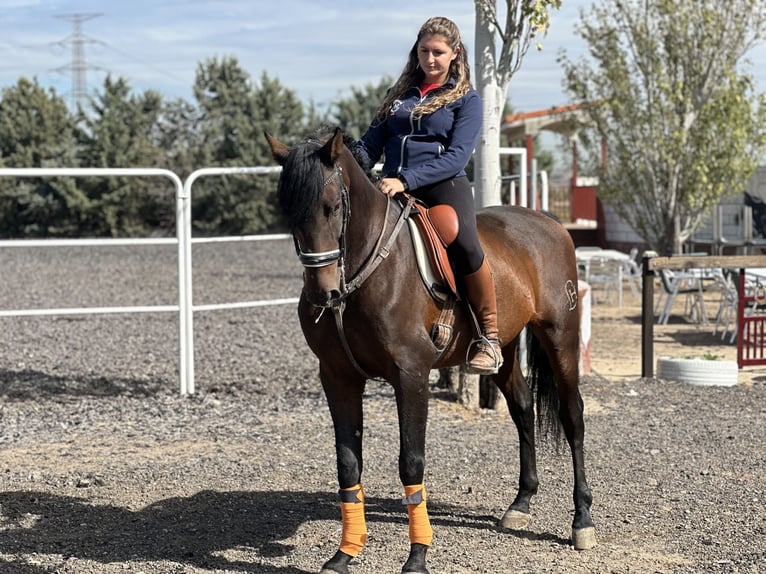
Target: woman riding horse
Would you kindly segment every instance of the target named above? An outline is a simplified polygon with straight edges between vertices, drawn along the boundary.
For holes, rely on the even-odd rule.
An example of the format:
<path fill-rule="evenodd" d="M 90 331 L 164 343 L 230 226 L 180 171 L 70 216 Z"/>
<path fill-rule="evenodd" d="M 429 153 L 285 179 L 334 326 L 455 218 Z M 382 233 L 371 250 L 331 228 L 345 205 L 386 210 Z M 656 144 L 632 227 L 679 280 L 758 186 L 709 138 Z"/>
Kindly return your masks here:
<path fill-rule="evenodd" d="M 473 194 L 465 170 L 478 140 L 482 123 L 482 106 L 479 94 L 472 88 L 467 53 L 456 24 L 447 18 L 433 17 L 423 24 L 411 49 L 404 70 L 379 107 L 371 125 L 358 143 L 358 151 L 363 154 L 366 164 L 371 167 L 385 154 L 380 191 L 392 196 L 406 191 L 429 206 L 448 205 L 454 209 L 458 220 L 458 235 L 448 248 L 449 259 L 458 277 L 462 278 L 464 292 L 478 320 L 479 330 L 476 344 L 471 346 L 467 364 L 468 373 L 495 374 L 503 362 L 498 336 L 496 296 L 490 269 L 478 238 Z"/>

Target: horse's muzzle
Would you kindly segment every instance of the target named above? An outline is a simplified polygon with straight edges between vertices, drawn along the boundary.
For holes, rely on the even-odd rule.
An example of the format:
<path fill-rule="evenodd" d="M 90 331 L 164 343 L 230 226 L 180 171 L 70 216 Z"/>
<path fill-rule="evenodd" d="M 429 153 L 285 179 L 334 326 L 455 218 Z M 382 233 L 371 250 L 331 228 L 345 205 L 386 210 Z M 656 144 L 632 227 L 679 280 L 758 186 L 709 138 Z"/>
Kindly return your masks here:
<path fill-rule="evenodd" d="M 333 306 L 333 302 L 338 300 L 341 295 L 341 290 L 339 276 L 339 270 L 337 264 L 332 264 L 319 268 L 306 268 L 304 271 L 304 283 L 303 290 L 306 300 L 313 305 L 319 307 L 329 307 Z"/>
<path fill-rule="evenodd" d="M 309 292 L 304 289 L 305 297 L 308 302 L 314 306 L 323 308 L 334 307 L 340 299 L 341 295 L 340 291 L 337 288 L 330 291 L 313 292 Z"/>

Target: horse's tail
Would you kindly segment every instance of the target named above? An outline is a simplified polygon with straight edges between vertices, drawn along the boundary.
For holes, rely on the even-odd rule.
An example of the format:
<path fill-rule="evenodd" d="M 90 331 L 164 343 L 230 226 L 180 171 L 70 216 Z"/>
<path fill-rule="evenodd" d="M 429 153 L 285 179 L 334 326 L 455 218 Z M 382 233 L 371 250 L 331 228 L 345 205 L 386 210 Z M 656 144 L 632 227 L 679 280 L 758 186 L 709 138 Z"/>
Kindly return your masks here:
<path fill-rule="evenodd" d="M 534 334 L 531 329 L 527 328 L 527 381 L 536 397 L 538 431 L 541 437 L 551 436 L 558 448 L 561 439 L 562 429 L 559 417 L 559 398 L 550 362 L 539 340 Z"/>

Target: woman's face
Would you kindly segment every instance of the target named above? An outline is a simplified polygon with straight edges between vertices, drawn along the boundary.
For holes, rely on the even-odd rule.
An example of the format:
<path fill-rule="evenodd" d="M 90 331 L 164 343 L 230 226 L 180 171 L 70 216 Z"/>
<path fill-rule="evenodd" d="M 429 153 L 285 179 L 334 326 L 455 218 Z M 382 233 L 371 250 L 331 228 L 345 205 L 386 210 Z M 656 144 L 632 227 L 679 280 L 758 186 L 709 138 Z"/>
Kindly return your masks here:
<path fill-rule="evenodd" d="M 450 63 L 457 57 L 458 52 L 450 47 L 443 36 L 435 34 L 423 36 L 419 42 L 417 48 L 419 64 L 425 75 L 424 82 L 431 84 L 444 84 L 448 79 Z"/>

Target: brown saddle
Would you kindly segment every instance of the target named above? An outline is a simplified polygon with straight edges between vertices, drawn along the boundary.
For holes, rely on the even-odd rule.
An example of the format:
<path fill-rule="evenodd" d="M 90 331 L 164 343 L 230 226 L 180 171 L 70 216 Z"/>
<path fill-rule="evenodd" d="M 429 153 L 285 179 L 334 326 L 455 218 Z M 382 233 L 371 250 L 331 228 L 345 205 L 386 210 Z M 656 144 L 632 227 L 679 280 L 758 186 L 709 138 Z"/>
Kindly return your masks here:
<path fill-rule="evenodd" d="M 459 226 L 456 212 L 451 206 L 442 204 L 428 208 L 420 202 L 414 202 L 410 214 L 410 218 L 415 224 L 422 240 L 435 281 L 447 287 L 450 294 L 459 299 L 455 278 L 447 253 L 446 249 L 457 237 Z"/>

